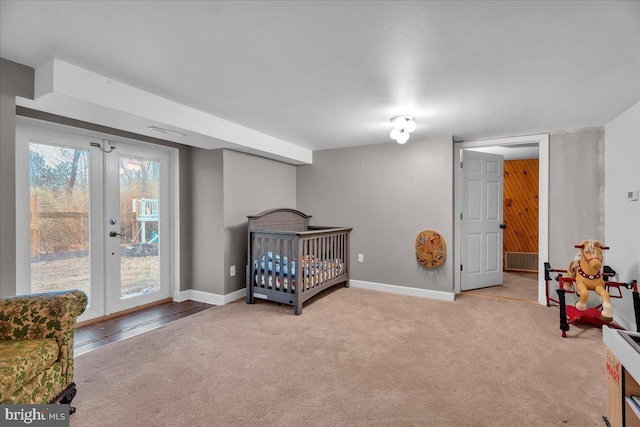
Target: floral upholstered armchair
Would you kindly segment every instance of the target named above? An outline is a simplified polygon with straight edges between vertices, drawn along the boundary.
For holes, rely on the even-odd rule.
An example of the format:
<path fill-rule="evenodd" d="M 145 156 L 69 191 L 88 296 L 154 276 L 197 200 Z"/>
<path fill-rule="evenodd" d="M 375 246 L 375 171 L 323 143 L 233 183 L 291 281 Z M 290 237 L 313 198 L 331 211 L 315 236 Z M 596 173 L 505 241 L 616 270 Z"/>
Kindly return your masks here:
<path fill-rule="evenodd" d="M 61 403 L 70 404 L 76 393 L 76 388 L 73 382 L 73 339 L 77 317 L 83 313 L 87 305 L 87 297 L 84 292 L 77 290 L 9 297 L 0 299 L 0 403 L 9 404 L 38 404 Z"/>

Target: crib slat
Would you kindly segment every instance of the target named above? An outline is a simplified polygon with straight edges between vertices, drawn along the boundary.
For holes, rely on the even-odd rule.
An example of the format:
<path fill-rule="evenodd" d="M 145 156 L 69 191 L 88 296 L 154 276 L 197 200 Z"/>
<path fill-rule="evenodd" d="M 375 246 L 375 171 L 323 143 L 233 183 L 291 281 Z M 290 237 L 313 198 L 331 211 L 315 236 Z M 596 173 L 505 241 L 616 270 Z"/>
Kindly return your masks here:
<path fill-rule="evenodd" d="M 346 261 L 345 255 L 344 252 L 344 243 L 345 239 L 343 238 L 346 236 L 342 235 L 339 244 L 339 257 L 343 266 Z M 339 274 L 343 274 L 343 268 L 338 267 L 340 268 L 339 272 L 341 273 Z"/>
<path fill-rule="evenodd" d="M 257 245 L 256 252 L 254 255 L 254 259 L 256 263 L 256 271 L 257 281 L 256 285 L 260 287 L 264 287 L 263 284 L 262 272 L 261 263 L 261 254 L 263 253 L 263 249 L 264 239 L 261 237 L 257 239 Z"/>
<path fill-rule="evenodd" d="M 267 288 L 269 287 L 268 266 L 268 253 L 270 249 L 270 240 L 267 236 L 263 240 L 263 250 L 260 254 L 262 260 L 264 260 L 264 268 L 262 272 L 263 276 L 264 283 L 264 287 Z"/>
<path fill-rule="evenodd" d="M 277 291 L 282 291 L 282 282 L 278 283 L 279 277 L 279 273 L 277 272 L 278 268 L 277 261 L 276 263 L 277 258 L 276 258 L 279 253 L 278 250 L 278 244 L 280 239 L 275 236 L 272 240 L 272 271 L 271 275 L 273 279 L 273 283 L 274 289 L 279 290 Z M 280 263 L 283 261 L 280 259 Z"/>
<path fill-rule="evenodd" d="M 307 271 L 308 275 L 307 277 L 308 281 L 305 284 L 304 290 L 312 287 L 314 278 L 313 265 L 313 240 L 307 240 L 306 243 L 307 259 L 306 257 L 307 267 Z"/>
<path fill-rule="evenodd" d="M 336 276 L 340 275 L 340 260 L 342 259 L 340 255 L 340 244 L 342 238 L 342 234 L 339 234 L 336 239 L 336 250 L 335 254 L 336 266 Z"/>
<path fill-rule="evenodd" d="M 337 272 L 336 267 L 337 269 L 336 260 L 336 243 L 340 235 L 335 235 L 331 236 L 331 256 L 330 254 L 329 259 L 331 262 L 331 277 L 332 279 L 336 277 L 337 276 Z"/>
<path fill-rule="evenodd" d="M 297 283 L 296 290 L 294 298 L 295 307 L 294 311 L 296 315 L 300 315 L 302 312 L 302 305 L 304 300 L 302 292 L 304 288 L 304 282 L 305 281 L 301 280 L 302 283 Z M 297 254 L 298 265 L 297 263 L 298 272 L 297 277 L 302 280 L 302 270 L 302 262 L 304 254 L 304 241 L 301 242 L 299 237 L 297 235 L 295 238 L 295 246 L 297 249 Z"/>
<path fill-rule="evenodd" d="M 314 251 L 313 251 L 315 256 L 314 259 L 315 278 L 313 284 L 314 285 L 319 284 L 319 265 L 318 265 L 320 260 L 319 251 L 319 243 L 317 238 L 313 240 L 314 245 Z"/>
<path fill-rule="evenodd" d="M 331 257 L 332 252 L 331 248 L 332 248 L 333 235 L 331 235 L 326 237 L 327 243 L 326 265 L 327 273 L 327 280 L 329 280 L 333 279 Z"/>
<path fill-rule="evenodd" d="M 290 255 L 291 257 L 296 259 L 295 280 L 295 285 L 298 286 L 300 282 L 301 278 L 300 270 L 301 262 L 302 262 L 298 257 L 297 259 L 297 254 L 293 251 L 297 248 L 295 244 L 295 239 L 291 239 L 290 242 Z M 293 285 L 293 279 L 292 277 L 292 282 L 291 293 L 295 293 L 295 289 Z"/>
<path fill-rule="evenodd" d="M 313 287 L 316 276 L 314 262 L 315 264 L 315 241 L 313 240 L 309 240 L 309 264 L 310 274 L 308 286 L 304 289 L 308 289 Z"/>
<path fill-rule="evenodd" d="M 350 249 L 351 251 L 350 244 L 350 239 L 345 239 L 345 251 L 344 255 L 345 259 L 345 265 L 344 272 L 345 274 L 349 274 L 350 264 Z"/>
<path fill-rule="evenodd" d="M 320 277 L 320 282 L 324 282 L 325 277 L 323 276 L 325 275 L 324 260 L 326 259 L 325 252 L 325 239 L 326 238 L 322 237 L 319 239 L 320 251 L 319 261 Z"/>
<path fill-rule="evenodd" d="M 346 243 L 347 239 L 345 234 L 342 239 L 341 252 L 341 258 L 343 263 L 343 267 L 342 269 L 343 275 L 346 271 L 346 266 L 348 255 L 346 251 Z"/>
<path fill-rule="evenodd" d="M 248 264 L 245 269 L 245 278 L 246 294 L 245 296 L 247 304 L 253 304 L 254 302 L 253 291 L 254 287 L 253 276 L 253 250 L 254 246 L 253 237 L 251 232 L 249 232 L 248 235 L 247 258 Z"/>
<path fill-rule="evenodd" d="M 307 257 L 309 253 L 309 249 L 307 246 L 307 241 L 305 240 L 298 239 L 298 250 L 300 261 L 300 281 L 296 287 L 296 292 L 301 293 L 304 289 L 309 278 L 309 272 L 307 268 Z"/>
<path fill-rule="evenodd" d="M 283 253 L 286 257 L 287 261 L 286 265 L 287 267 L 287 273 L 284 278 L 288 281 L 288 289 L 284 292 L 292 293 L 293 283 L 294 278 L 295 270 L 293 266 L 295 257 L 291 252 L 291 239 L 286 238 L 283 242 L 284 247 L 283 249 Z"/>
<path fill-rule="evenodd" d="M 333 268 L 331 261 L 331 243 L 333 240 L 333 236 L 328 236 L 326 237 L 327 241 L 327 257 L 325 262 L 326 264 L 327 276 L 327 280 L 329 280 L 333 279 L 333 274 L 331 271 Z"/>
<path fill-rule="evenodd" d="M 327 237 L 327 270 L 328 280 L 330 280 L 334 278 L 333 269 L 332 254 L 333 256 L 333 244 L 335 236 L 333 234 Z"/>
<path fill-rule="evenodd" d="M 306 256 L 305 261 L 307 264 L 306 269 L 307 267 L 307 281 L 304 287 L 305 290 L 312 285 L 313 276 L 312 267 L 312 261 L 313 253 L 312 255 L 313 248 L 313 244 L 311 240 L 305 240 L 306 250 Z"/>
<path fill-rule="evenodd" d="M 331 237 L 328 236 L 324 237 L 325 245 L 325 251 L 323 263 L 323 269 L 324 271 L 323 276 L 325 280 L 326 281 L 330 279 L 329 272 L 329 265 L 330 253 L 329 249 L 330 245 L 330 238 Z"/>
<path fill-rule="evenodd" d="M 279 254 L 278 249 L 279 238 L 276 237 L 272 239 L 272 266 L 273 272 L 272 270 L 273 283 L 274 289 L 281 291 L 282 283 L 278 283 L 279 277 L 277 270 L 277 255 Z M 282 259 L 279 260 L 282 262 Z"/>
<path fill-rule="evenodd" d="M 293 261 L 289 250 L 290 246 L 290 239 L 282 239 L 282 250 L 283 260 L 287 260 L 281 266 L 281 270 L 284 270 L 285 265 L 287 269 L 287 273 L 285 276 L 283 271 L 284 279 L 282 280 L 287 280 L 287 289 L 284 290 L 284 292 L 289 293 L 291 292 L 292 284 L 292 274 L 293 276 L 292 267 Z"/>
<path fill-rule="evenodd" d="M 275 283 L 275 271 L 273 274 L 269 274 L 268 263 L 269 257 L 269 253 L 273 254 L 273 240 L 270 236 L 267 240 L 267 247 L 265 255 L 266 259 L 265 264 L 265 271 L 264 273 L 267 277 L 268 283 L 267 281 L 267 286 L 271 286 L 272 289 L 276 290 Z M 274 260 L 271 260 L 273 267 Z"/>

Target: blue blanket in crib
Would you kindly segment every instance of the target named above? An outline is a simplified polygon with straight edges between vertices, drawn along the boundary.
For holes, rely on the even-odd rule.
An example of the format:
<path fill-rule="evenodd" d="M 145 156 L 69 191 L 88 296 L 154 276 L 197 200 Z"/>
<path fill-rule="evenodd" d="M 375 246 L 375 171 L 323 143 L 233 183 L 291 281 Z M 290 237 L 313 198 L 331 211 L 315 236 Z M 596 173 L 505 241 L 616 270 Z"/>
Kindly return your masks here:
<path fill-rule="evenodd" d="M 280 276 L 281 269 L 285 277 L 289 275 L 289 268 L 291 268 L 292 272 L 291 276 L 295 278 L 296 268 L 295 260 L 288 261 L 290 260 L 286 257 L 281 257 L 277 253 L 275 256 L 275 260 L 272 252 L 268 252 L 266 256 L 263 255 L 261 261 L 261 268 L 262 272 L 265 272 L 265 265 L 269 274 L 273 274 L 274 270 L 274 263 L 275 265 L 275 274 Z M 254 269 L 257 269 L 257 259 L 254 262 Z"/>

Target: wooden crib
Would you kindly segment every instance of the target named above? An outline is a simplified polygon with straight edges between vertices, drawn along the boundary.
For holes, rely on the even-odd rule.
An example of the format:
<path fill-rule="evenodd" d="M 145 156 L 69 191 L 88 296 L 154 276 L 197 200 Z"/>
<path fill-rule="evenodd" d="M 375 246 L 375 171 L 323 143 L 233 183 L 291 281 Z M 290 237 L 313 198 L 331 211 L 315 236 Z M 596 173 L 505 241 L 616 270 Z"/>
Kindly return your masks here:
<path fill-rule="evenodd" d="M 345 288 L 349 286 L 349 239 L 352 228 L 309 226 L 310 216 L 296 210 L 283 208 L 270 210 L 253 216 L 248 216 L 248 258 L 246 280 L 246 296 L 247 304 L 253 304 L 256 298 L 264 299 L 294 306 L 296 315 L 302 314 L 302 303 L 321 291 L 337 284 L 344 283 Z"/>

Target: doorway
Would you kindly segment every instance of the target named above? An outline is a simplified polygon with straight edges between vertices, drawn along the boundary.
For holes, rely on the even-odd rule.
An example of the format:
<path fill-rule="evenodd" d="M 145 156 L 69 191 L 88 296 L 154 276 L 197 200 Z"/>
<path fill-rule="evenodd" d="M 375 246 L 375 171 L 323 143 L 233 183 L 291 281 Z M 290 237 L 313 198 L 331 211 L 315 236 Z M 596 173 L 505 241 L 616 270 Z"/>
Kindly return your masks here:
<path fill-rule="evenodd" d="M 171 295 L 172 243 L 171 229 L 173 181 L 170 170 L 176 151 L 172 149 L 61 126 L 46 125 L 35 121 L 27 120 L 18 122 L 16 129 L 17 289 L 18 294 L 25 294 L 73 289 L 81 289 L 89 296 L 89 305 L 78 321 L 84 321 L 130 309 L 167 298 Z"/>
<path fill-rule="evenodd" d="M 464 277 L 461 270 L 464 251 L 463 236 L 464 231 L 462 214 L 463 208 L 463 196 L 464 192 L 463 185 L 464 178 L 460 166 L 461 154 L 463 150 L 485 151 L 494 152 L 499 155 L 501 150 L 513 150 L 513 147 L 527 148 L 536 147 L 539 159 L 539 169 L 538 184 L 539 194 L 538 229 L 537 290 L 536 301 L 541 304 L 546 304 L 546 284 L 544 280 L 544 262 L 548 257 L 548 208 L 549 146 L 549 139 L 547 134 L 454 143 L 454 173 L 455 191 L 457 195 L 454 199 L 454 210 L 455 214 L 454 229 L 454 240 L 456 244 L 454 251 L 454 264 L 459 267 L 455 269 L 454 293 L 459 294 L 463 288 L 462 283 Z M 519 273 L 505 273 L 505 278 L 509 283 L 519 279 Z M 499 150 L 492 149 L 488 147 L 494 147 Z"/>

